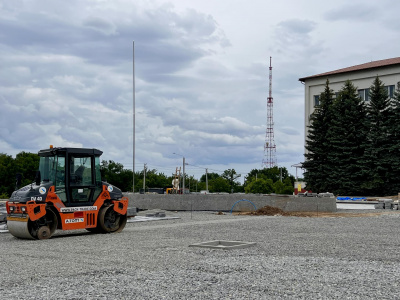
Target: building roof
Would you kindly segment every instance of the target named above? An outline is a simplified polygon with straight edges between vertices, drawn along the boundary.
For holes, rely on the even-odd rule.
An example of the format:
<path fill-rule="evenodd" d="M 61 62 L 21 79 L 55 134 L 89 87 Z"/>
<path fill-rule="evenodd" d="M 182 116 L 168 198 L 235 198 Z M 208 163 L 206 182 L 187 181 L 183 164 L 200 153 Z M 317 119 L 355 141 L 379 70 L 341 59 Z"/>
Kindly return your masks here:
<path fill-rule="evenodd" d="M 308 79 L 316 78 L 325 76 L 351 72 L 376 68 L 389 66 L 393 65 L 400 64 L 400 57 L 396 57 L 398 58 L 393 58 L 375 61 L 358 65 L 353 66 L 336 70 L 319 74 L 301 78 L 298 80 L 303 82 Z"/>

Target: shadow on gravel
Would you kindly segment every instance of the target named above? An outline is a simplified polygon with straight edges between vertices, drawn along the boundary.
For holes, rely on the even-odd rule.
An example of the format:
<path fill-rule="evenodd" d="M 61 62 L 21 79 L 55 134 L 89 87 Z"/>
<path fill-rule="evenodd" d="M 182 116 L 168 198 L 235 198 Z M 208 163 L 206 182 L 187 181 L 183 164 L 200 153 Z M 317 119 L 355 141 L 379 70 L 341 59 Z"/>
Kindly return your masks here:
<path fill-rule="evenodd" d="M 60 230 L 58 235 L 56 232 L 56 234 L 51 236 L 51 239 L 63 238 L 70 237 L 84 236 L 91 235 L 95 235 L 100 233 L 84 232 L 66 233 Z M 61 232 L 63 234 L 60 234 Z"/>

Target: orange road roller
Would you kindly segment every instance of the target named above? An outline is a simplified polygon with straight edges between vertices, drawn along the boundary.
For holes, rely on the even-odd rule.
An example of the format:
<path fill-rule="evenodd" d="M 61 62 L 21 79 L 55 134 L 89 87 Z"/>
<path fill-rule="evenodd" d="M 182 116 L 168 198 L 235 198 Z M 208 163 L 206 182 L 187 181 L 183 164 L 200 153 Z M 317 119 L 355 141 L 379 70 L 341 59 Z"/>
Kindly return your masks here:
<path fill-rule="evenodd" d="M 34 182 L 13 192 L 11 197 L 6 204 L 7 214 L 7 225 L 10 233 L 16 237 L 27 239 L 47 239 L 51 237 L 56 229 L 67 230 L 85 229 L 92 232 L 105 233 L 121 232 L 125 226 L 127 221 L 128 198 L 123 197 L 121 190 L 114 186 L 101 180 L 100 165 L 100 158 L 102 151 L 96 149 L 80 148 L 55 148 L 51 147 L 38 152 L 40 159 L 39 168 Z"/>

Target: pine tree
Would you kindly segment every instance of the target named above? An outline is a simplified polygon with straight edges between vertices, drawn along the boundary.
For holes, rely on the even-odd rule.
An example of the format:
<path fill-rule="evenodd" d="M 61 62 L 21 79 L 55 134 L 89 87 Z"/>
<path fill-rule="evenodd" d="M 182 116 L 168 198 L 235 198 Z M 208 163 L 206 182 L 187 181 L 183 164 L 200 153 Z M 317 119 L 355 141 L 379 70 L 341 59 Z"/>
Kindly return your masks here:
<path fill-rule="evenodd" d="M 306 161 L 302 164 L 305 170 L 304 177 L 307 184 L 307 188 L 312 190 L 314 192 L 319 192 L 328 191 L 328 187 L 326 185 L 326 180 L 329 175 L 326 171 L 325 167 L 328 163 L 327 159 L 327 155 L 329 147 L 329 142 L 327 139 L 327 133 L 333 117 L 332 105 L 333 101 L 333 90 L 330 89 L 329 84 L 329 80 L 327 79 L 324 91 L 320 94 L 319 99 L 320 105 L 316 107 L 313 113 L 310 117 L 310 122 L 308 134 L 306 142 L 306 148 L 307 152 L 305 155 Z"/>
<path fill-rule="evenodd" d="M 339 96 L 334 102 L 332 107 L 334 115 L 327 133 L 327 140 L 329 144 L 329 148 L 327 158 L 326 171 L 330 173 L 327 179 L 326 184 L 329 190 L 337 194 L 359 195 L 363 192 L 360 188 L 364 178 L 362 160 L 364 153 L 364 138 L 366 130 L 365 117 L 366 119 L 366 111 L 364 103 L 359 96 L 356 88 L 351 81 L 347 80 L 342 88 L 339 92 Z"/>
<path fill-rule="evenodd" d="M 367 122 L 369 129 L 365 141 L 364 170 L 365 170 L 366 180 L 363 186 L 370 194 L 377 195 L 384 195 L 387 191 L 389 183 L 388 180 L 390 172 L 390 155 L 388 149 L 391 143 L 389 133 L 390 135 L 390 100 L 384 85 L 377 75 L 370 89 L 370 101 L 367 106 Z"/>
<path fill-rule="evenodd" d="M 398 81 L 394 97 L 391 101 L 391 109 L 389 112 L 389 133 L 388 137 L 390 141 L 390 143 L 387 148 L 389 171 L 387 182 L 388 182 L 385 189 L 388 195 L 394 195 L 400 192 L 400 121 L 400 82 Z"/>

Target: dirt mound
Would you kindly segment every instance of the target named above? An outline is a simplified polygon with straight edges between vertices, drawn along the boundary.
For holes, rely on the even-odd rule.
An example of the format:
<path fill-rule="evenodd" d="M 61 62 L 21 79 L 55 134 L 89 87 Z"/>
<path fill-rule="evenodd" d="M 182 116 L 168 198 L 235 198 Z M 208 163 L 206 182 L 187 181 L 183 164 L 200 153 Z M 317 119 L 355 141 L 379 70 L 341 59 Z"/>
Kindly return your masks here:
<path fill-rule="evenodd" d="M 281 216 L 304 217 L 364 217 L 377 216 L 385 214 L 399 213 L 396 211 L 380 211 L 357 213 L 351 213 L 345 212 L 347 213 L 329 212 L 286 212 L 279 208 L 269 206 L 265 206 L 261 208 L 251 212 L 246 212 L 236 213 L 239 215 L 270 216 Z"/>
<path fill-rule="evenodd" d="M 265 206 L 261 208 L 260 208 L 255 211 L 248 213 L 251 215 L 267 215 L 269 216 L 282 215 L 282 216 L 289 215 L 281 209 L 276 207 L 269 206 Z"/>

